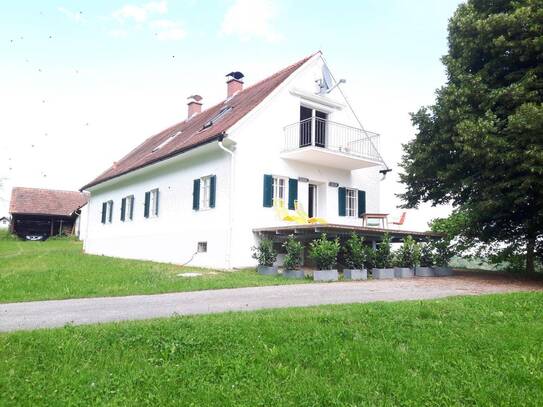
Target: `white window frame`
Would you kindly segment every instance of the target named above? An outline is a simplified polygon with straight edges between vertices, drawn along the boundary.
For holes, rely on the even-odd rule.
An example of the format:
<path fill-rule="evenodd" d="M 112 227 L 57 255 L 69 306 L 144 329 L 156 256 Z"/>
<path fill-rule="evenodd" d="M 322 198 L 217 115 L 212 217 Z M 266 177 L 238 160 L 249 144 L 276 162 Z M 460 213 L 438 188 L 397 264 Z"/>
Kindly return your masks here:
<path fill-rule="evenodd" d="M 150 191 L 149 213 L 149 217 L 151 218 L 158 217 L 157 204 L 157 198 L 159 189 L 157 188 L 156 188 Z"/>
<path fill-rule="evenodd" d="M 278 199 L 281 199 L 284 204 L 286 205 L 288 197 L 288 178 L 279 176 L 272 176 L 272 201 L 275 205 Z"/>
<path fill-rule="evenodd" d="M 132 211 L 134 204 L 134 195 L 129 195 L 125 197 L 124 196 L 125 204 L 125 213 L 124 220 L 125 222 L 134 220 L 133 219 L 133 209 Z"/>
<path fill-rule="evenodd" d="M 200 196 L 199 209 L 202 210 L 206 210 L 211 209 L 210 205 L 211 189 L 211 175 L 200 177 L 200 191 L 199 198 Z"/>
<path fill-rule="evenodd" d="M 113 220 L 113 200 L 110 200 L 106 202 L 106 216 L 105 223 L 107 224 L 111 224 Z"/>
<path fill-rule="evenodd" d="M 354 189 L 346 188 L 346 201 L 345 205 L 346 209 L 346 216 L 351 217 L 357 217 L 358 203 L 358 194 L 356 189 Z"/>

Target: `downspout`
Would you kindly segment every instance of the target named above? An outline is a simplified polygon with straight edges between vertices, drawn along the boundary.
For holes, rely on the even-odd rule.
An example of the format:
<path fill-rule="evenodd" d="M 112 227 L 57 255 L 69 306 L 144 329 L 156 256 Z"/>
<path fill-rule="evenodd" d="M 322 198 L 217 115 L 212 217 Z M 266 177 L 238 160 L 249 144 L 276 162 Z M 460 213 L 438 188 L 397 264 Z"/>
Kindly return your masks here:
<path fill-rule="evenodd" d="M 228 241 L 227 245 L 228 249 L 227 264 L 229 269 L 231 269 L 232 261 L 232 249 L 233 227 L 233 205 L 235 188 L 234 175 L 234 171 L 235 157 L 234 152 L 227 148 L 223 144 L 223 137 L 220 137 L 218 143 L 219 147 L 230 155 L 230 180 L 229 185 L 230 189 L 229 194 L 229 218 L 228 237 Z"/>

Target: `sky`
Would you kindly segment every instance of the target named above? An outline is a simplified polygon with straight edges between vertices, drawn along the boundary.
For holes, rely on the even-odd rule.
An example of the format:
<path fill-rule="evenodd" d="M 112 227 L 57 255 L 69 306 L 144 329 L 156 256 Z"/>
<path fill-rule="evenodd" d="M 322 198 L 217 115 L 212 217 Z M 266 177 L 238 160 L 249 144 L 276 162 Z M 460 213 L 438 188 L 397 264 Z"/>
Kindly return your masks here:
<path fill-rule="evenodd" d="M 0 192 L 0 216 L 7 215 L 11 187 L 20 186 L 76 190 L 94 178 L 148 137 L 184 119 L 186 115 L 186 98 L 196 92 L 204 97 L 204 108 L 224 99 L 226 74 L 234 70 L 244 72 L 247 86 L 318 50 L 322 51 L 335 77 L 347 79 L 343 89 L 366 129 L 381 134 L 381 155 L 393 170 L 381 184 L 381 211 L 399 218 L 401 203 L 395 195 L 404 189 L 397 179 L 403 144 L 416 135 L 408 114 L 434 102 L 435 92 L 446 80 L 440 58 L 447 52 L 447 23 L 460 2 L 455 0 L 367 0 L 328 2 L 316 0 L 241 0 L 73 1 L 21 0 L 1 3 L 0 8 L 0 177 L 4 185 Z M 423 230 L 432 218 L 445 216 L 451 208 L 423 205 L 417 210 L 409 210 L 404 229 Z"/>

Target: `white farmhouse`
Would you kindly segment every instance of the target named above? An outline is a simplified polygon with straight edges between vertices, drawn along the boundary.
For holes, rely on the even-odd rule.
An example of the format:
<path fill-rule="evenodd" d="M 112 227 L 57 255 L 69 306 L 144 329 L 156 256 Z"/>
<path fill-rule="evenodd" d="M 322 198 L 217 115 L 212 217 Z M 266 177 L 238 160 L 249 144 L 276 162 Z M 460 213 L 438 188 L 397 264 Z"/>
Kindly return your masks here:
<path fill-rule="evenodd" d="M 308 239 L 323 231 L 333 234 L 344 234 L 356 231 L 375 240 L 382 236 L 384 229 L 364 226 L 361 218 L 368 213 L 379 213 L 379 185 L 385 168 L 378 151 L 379 135 L 362 130 L 336 83 L 330 74 L 322 55 L 318 52 L 244 89 L 241 72 L 233 72 L 227 76 L 226 100 L 202 112 L 202 97 L 195 95 L 189 99 L 187 119 L 151 137 L 82 189 L 90 192 L 84 248 L 87 253 L 176 263 L 227 269 L 255 265 L 250 249 L 262 234 L 281 240 L 286 234 L 296 232 L 302 238 Z M 310 218 L 321 218 L 320 223 L 301 224 L 284 215 L 289 213 L 297 216 L 304 211 Z M 402 231 L 391 231 L 397 238 L 407 233 Z"/>

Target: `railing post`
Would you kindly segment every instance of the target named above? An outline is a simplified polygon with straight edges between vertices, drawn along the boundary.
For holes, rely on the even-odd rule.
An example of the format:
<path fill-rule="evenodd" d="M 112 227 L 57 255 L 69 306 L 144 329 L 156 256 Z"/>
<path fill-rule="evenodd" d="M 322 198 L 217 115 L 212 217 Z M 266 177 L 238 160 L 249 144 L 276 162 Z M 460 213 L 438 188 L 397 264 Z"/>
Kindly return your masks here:
<path fill-rule="evenodd" d="M 315 116 L 314 113 L 311 118 L 311 145 L 314 146 L 315 146 L 315 138 L 316 130 L 315 132 L 316 127 L 316 123 Z"/>

